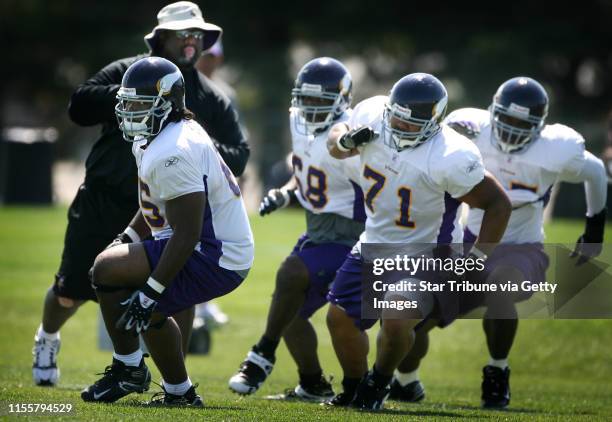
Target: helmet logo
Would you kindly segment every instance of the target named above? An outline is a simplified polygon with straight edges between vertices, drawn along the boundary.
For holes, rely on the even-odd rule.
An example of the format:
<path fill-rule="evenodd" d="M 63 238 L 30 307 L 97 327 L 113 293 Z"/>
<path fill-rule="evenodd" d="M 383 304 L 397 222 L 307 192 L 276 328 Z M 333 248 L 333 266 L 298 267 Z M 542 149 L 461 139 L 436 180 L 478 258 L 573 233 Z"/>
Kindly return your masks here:
<path fill-rule="evenodd" d="M 349 73 L 345 74 L 341 81 L 339 86 L 340 90 L 340 93 L 344 94 L 350 89 L 351 85 L 351 77 Z"/>
<path fill-rule="evenodd" d="M 515 103 L 511 103 L 508 108 L 508 114 L 512 115 L 512 116 L 525 119 L 529 117 L 529 115 L 530 111 L 528 107 L 521 106 Z"/>
<path fill-rule="evenodd" d="M 448 97 L 444 96 L 441 100 L 434 104 L 434 105 L 432 109 L 432 118 L 435 119 L 439 117 L 445 110 L 447 105 Z"/>
<path fill-rule="evenodd" d="M 182 76 L 180 72 L 174 72 L 169 74 L 168 74 L 157 81 L 156 87 L 160 95 L 168 95 L 170 92 L 174 83 L 178 81 Z"/>

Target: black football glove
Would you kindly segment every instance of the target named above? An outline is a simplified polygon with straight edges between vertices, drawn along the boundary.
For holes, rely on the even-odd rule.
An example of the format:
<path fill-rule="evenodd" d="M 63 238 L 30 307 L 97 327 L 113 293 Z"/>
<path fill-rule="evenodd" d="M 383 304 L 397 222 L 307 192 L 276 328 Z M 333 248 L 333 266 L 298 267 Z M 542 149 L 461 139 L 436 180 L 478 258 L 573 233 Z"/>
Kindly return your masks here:
<path fill-rule="evenodd" d="M 470 139 L 474 139 L 476 137 L 480 134 L 480 130 L 473 122 L 467 121 L 454 121 L 447 124 L 450 127 L 457 132 Z"/>
<path fill-rule="evenodd" d="M 576 265 L 578 266 L 584 264 L 591 258 L 598 256 L 602 251 L 602 247 L 606 218 L 607 210 L 605 207 L 601 212 L 591 217 L 586 217 L 585 230 L 583 234 L 577 240 L 574 251 L 570 255 L 571 258 L 577 257 Z"/>
<path fill-rule="evenodd" d="M 286 191 L 279 189 L 271 189 L 268 193 L 262 200 L 260 204 L 259 211 L 260 216 L 265 216 L 263 215 L 269 214 L 278 209 L 284 208 L 288 206 L 296 197 L 295 190 Z"/>
<path fill-rule="evenodd" d="M 157 301 L 151 298 L 141 290 L 139 290 L 134 292 L 130 298 L 121 303 L 122 306 L 126 306 L 127 308 L 116 324 L 117 329 L 130 332 L 135 336 L 147 330 L 150 324 L 153 311 L 157 305 Z"/>
<path fill-rule="evenodd" d="M 123 232 L 119 234 L 118 234 L 114 240 L 108 245 L 106 246 L 105 250 L 123 244 L 133 243 L 133 241 L 127 233 Z"/>
<path fill-rule="evenodd" d="M 338 141 L 339 145 L 346 150 L 351 150 L 361 145 L 371 142 L 378 134 L 371 128 L 367 126 L 363 126 L 355 129 L 350 130 L 341 136 Z"/>

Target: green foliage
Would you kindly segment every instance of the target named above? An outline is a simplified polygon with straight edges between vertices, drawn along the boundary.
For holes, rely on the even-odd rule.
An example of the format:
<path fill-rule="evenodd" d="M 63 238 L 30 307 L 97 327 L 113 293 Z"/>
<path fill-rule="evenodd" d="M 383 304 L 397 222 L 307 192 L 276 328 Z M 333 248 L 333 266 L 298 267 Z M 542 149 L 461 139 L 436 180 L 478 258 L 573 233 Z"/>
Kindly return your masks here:
<path fill-rule="evenodd" d="M 62 330 L 62 349 L 58 359 L 63 374 L 58 388 L 34 388 L 31 379 L 31 350 L 34 332 L 40 321 L 44 292 L 51 283 L 59 262 L 66 220 L 64 208 L 0 208 L 0 307 L 3 311 L 3 323 L 0 332 L 0 415 L 6 415 L 8 403 L 74 403 L 77 420 L 185 420 L 204 417 L 209 420 L 369 420 L 383 416 L 344 410 L 328 409 L 318 405 L 266 401 L 263 397 L 294 386 L 297 381 L 296 370 L 284 346 L 280 348 L 276 367 L 268 383 L 253 397 L 240 398 L 227 390 L 227 382 L 263 329 L 276 269 L 304 227 L 302 215 L 296 211 L 284 211 L 262 218 L 255 216 L 252 221 L 256 242 L 255 265 L 247 281 L 235 292 L 218 301 L 230 318 L 229 325 L 213 333 L 212 354 L 206 357 L 190 356 L 187 361 L 191 379 L 200 383 L 199 389 L 208 407 L 203 410 L 175 409 L 144 409 L 137 405 L 150 395 L 133 395 L 113 405 L 84 404 L 79 397 L 79 390 L 91 383 L 110 361 L 110 353 L 96 350 L 96 305 L 89 303 Z M 506 412 L 483 411 L 479 407 L 481 367 L 486 363 L 487 355 L 479 320 L 463 320 L 446 329 L 433 331 L 430 352 L 420 371 L 428 396 L 424 403 L 410 406 L 389 401 L 384 417 L 391 420 L 403 420 L 407 417 L 425 416 L 438 420 L 452 420 L 464 417 L 513 420 L 563 420 L 573 418 L 594 420 L 612 418 L 612 387 L 609 381 L 612 375 L 612 364 L 609 347 L 612 342 L 612 321 L 522 321 L 511 358 L 513 395 L 511 409 Z M 314 319 L 319 335 L 319 350 L 326 373 L 336 375 L 333 385 L 339 389 L 341 375 L 324 322 L 324 312 L 319 312 Z M 582 228 L 582 222 L 557 221 L 548 228 L 549 241 L 572 242 Z M 159 374 L 149 359 L 155 380 L 159 380 Z"/>

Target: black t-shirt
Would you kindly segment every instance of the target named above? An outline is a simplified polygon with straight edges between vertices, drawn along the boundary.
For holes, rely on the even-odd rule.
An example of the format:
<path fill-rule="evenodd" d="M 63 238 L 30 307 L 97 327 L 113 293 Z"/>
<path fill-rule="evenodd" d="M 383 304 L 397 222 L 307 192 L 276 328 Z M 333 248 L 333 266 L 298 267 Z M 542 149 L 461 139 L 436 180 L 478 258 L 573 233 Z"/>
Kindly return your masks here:
<path fill-rule="evenodd" d="M 117 60 L 108 65 L 78 87 L 72 95 L 68 109 L 70 117 L 77 124 L 85 126 L 102 124 L 102 134 L 94 145 L 86 161 L 86 173 L 85 184 L 92 188 L 107 190 L 114 195 L 125 198 L 130 203 L 125 205 L 132 207 L 137 200 L 137 170 L 131 150 L 132 144 L 124 140 L 115 116 L 116 94 L 120 86 L 123 75 L 130 65 L 145 55 Z M 237 115 L 228 98 L 212 83 L 194 68 L 182 70 L 186 86 L 186 105 L 195 115 L 197 120 L 206 130 L 223 158 L 234 174 L 238 176 L 243 172 L 250 153 L 248 144 L 240 128 Z"/>

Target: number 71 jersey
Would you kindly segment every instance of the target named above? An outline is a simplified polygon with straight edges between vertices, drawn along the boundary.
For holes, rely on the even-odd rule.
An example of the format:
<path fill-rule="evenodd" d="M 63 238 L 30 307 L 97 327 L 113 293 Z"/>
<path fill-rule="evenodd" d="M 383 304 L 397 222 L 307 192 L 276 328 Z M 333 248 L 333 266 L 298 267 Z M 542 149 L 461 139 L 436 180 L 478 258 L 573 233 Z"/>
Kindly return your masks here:
<path fill-rule="evenodd" d="M 295 125 L 296 111 L 292 109 L 290 113 L 290 122 L 293 152 L 292 159 L 293 172 L 298 185 L 298 191 L 297 198 L 304 208 L 316 214 L 325 213 L 332 213 L 361 222 L 365 221 L 365 214 L 363 202 L 363 193 L 359 184 L 360 161 L 358 157 L 352 157 L 346 160 L 338 160 L 330 156 L 327 147 L 327 141 L 329 130 L 313 135 L 303 135 L 295 131 Z M 346 122 L 350 116 L 349 110 L 333 123 Z"/>
<path fill-rule="evenodd" d="M 398 151 L 386 142 L 382 122 L 384 106 L 388 99 L 383 95 L 364 100 L 357 105 L 349 122 L 349 127 L 369 126 L 381 135 L 360 149 L 361 165 L 360 183 L 363 189 L 367 215 L 366 228 L 360 239 L 363 243 L 451 243 L 460 229 L 455 222 L 460 203 L 457 198 L 464 196 L 483 180 L 485 171 L 479 151 L 469 140 L 446 126 L 429 140 L 417 147 Z"/>

